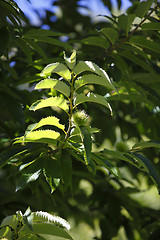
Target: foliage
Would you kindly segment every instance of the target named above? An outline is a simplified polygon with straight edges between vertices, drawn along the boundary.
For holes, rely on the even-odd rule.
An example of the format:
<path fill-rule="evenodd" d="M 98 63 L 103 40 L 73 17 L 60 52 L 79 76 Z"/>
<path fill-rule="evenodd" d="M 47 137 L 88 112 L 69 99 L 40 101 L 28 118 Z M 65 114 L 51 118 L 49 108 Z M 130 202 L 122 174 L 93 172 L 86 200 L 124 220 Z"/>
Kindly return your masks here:
<path fill-rule="evenodd" d="M 159 82 L 160 65 L 159 60 L 159 34 L 160 28 L 159 24 L 160 2 L 151 0 L 143 1 L 131 1 L 132 5 L 124 14 L 117 16 L 111 11 L 111 16 L 102 16 L 107 21 L 95 23 L 88 17 L 81 15 L 78 11 L 78 1 L 55 1 L 62 15 L 56 18 L 55 23 L 51 21 L 53 13 L 47 10 L 45 19 L 41 19 L 43 24 L 47 24 L 51 30 L 46 30 L 30 26 L 29 22 L 14 1 L 6 0 L 0 3 L 0 7 L 3 11 L 0 24 L 1 39 L 0 50 L 1 74 L 0 91 L 1 114 L 0 121 L 1 136 L 0 145 L 1 152 L 0 157 L 0 200 L 0 219 L 13 214 L 19 209 L 24 212 L 29 204 L 35 213 L 38 209 L 47 212 L 53 212 L 69 221 L 72 225 L 71 236 L 75 239 L 155 239 L 159 240 L 159 199 L 155 186 L 160 189 L 159 166 L 159 141 L 160 137 L 159 112 L 160 87 Z M 114 9 L 110 1 L 103 1 L 109 9 Z M 21 19 L 26 23 L 21 25 Z M 63 42 L 64 35 L 67 40 Z M 120 7 L 121 1 L 117 1 Z"/>
<path fill-rule="evenodd" d="M 31 212 L 30 208 L 28 208 L 24 214 L 24 216 L 21 211 L 17 211 L 15 215 L 8 216 L 4 219 L 3 220 L 0 226 L 0 235 L 1 239 L 49 239 L 53 239 L 54 236 L 63 238 L 64 239 L 72 239 L 69 235 L 63 228 L 70 229 L 70 225 L 63 219 L 41 211 L 39 212 Z"/>

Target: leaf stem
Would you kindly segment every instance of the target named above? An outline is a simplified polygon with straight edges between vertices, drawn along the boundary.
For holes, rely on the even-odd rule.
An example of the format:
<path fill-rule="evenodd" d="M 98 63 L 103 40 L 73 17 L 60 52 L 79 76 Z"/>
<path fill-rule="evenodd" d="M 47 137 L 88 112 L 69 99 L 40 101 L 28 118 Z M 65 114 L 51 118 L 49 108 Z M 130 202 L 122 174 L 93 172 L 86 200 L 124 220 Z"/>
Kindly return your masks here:
<path fill-rule="evenodd" d="M 70 88 L 71 92 L 69 100 L 70 105 L 69 110 L 69 122 L 68 129 L 66 133 L 65 139 L 64 140 L 60 146 L 54 150 L 53 151 L 54 153 L 58 152 L 63 149 L 65 143 L 69 137 L 70 136 L 70 132 L 72 127 L 72 116 L 74 107 L 73 105 L 74 89 L 74 83 L 75 77 L 73 72 L 71 73 L 72 77 L 71 79 Z"/>

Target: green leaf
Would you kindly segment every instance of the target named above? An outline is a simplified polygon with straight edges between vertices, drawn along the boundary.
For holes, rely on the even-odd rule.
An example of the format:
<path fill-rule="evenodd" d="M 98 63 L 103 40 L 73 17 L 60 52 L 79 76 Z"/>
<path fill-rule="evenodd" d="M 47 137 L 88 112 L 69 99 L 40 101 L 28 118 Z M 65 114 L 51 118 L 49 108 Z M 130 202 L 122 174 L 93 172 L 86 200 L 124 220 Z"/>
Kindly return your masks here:
<path fill-rule="evenodd" d="M 37 140 L 42 138 L 46 138 L 55 139 L 59 138 L 60 134 L 59 132 L 56 132 L 52 130 L 35 130 L 37 131 L 30 132 L 24 137 L 24 141 L 28 141 L 32 140 L 30 141 L 34 140 L 32 141 Z"/>
<path fill-rule="evenodd" d="M 145 148 L 155 147 L 156 148 L 160 148 L 160 142 L 158 141 L 148 141 L 144 142 L 141 142 L 137 143 L 134 145 L 133 145 L 132 149 L 135 150 L 139 150 Z"/>
<path fill-rule="evenodd" d="M 53 215 L 46 212 L 40 211 L 36 211 L 38 212 L 34 212 L 32 213 L 33 219 L 33 220 L 35 223 L 46 222 L 46 221 L 50 223 L 53 223 L 67 229 L 68 230 L 70 230 L 70 224 L 64 219 L 58 216 Z"/>
<path fill-rule="evenodd" d="M 50 97 L 50 98 L 39 100 L 32 104 L 30 108 L 30 110 L 36 111 L 36 110 L 47 107 L 58 107 L 62 109 L 66 112 L 68 112 L 69 108 L 66 100 L 61 98 L 62 97 Z"/>
<path fill-rule="evenodd" d="M 45 79 L 40 82 L 36 85 L 35 89 L 44 89 L 53 88 L 58 91 L 65 95 L 68 98 L 70 94 L 70 88 L 63 82 L 59 80 L 55 79 L 47 78 L 49 79 Z"/>
<path fill-rule="evenodd" d="M 47 182 L 48 182 L 49 185 L 51 189 L 51 193 L 53 193 L 53 192 L 58 186 L 60 182 L 60 172 L 59 163 L 57 159 L 51 158 L 50 158 L 46 156 L 44 162 L 44 167 L 43 172 Z"/>
<path fill-rule="evenodd" d="M 76 63 L 76 52 L 75 49 L 69 58 L 66 57 L 65 52 L 64 53 L 64 58 L 67 66 L 68 66 L 72 71 Z"/>
<path fill-rule="evenodd" d="M 63 48 L 72 50 L 72 48 L 68 43 L 60 41 L 61 40 L 59 40 L 51 37 L 57 37 L 55 36 L 61 37 L 59 36 L 63 36 L 65 35 L 61 33 L 57 33 L 49 30 L 41 29 L 33 29 L 31 30 L 30 30 L 23 35 L 23 38 L 30 39 L 32 39 L 40 41 L 47 43 L 56 45 L 57 46 L 63 47 Z"/>
<path fill-rule="evenodd" d="M 48 240 L 48 239 L 52 239 L 53 236 L 60 237 L 65 239 L 69 239 L 72 240 L 72 237 L 62 228 L 54 225 L 54 224 L 48 222 L 45 222 L 41 223 L 34 223 L 33 226 L 33 231 L 31 231 L 27 228 L 26 227 L 22 230 L 26 233 L 24 234 L 28 234 L 30 235 L 35 234 L 39 235 L 45 239 Z"/>
<path fill-rule="evenodd" d="M 44 58 L 46 58 L 47 57 L 45 53 L 41 47 L 39 46 L 37 42 L 31 39 L 25 39 L 25 41 L 29 46 L 30 44 L 31 49 L 32 48 L 40 55 Z"/>
<path fill-rule="evenodd" d="M 51 189 L 51 193 L 52 193 L 56 190 L 60 183 L 61 178 L 60 180 L 60 178 L 55 178 L 48 176 L 48 173 L 47 175 L 46 170 L 44 173 L 46 180 L 48 183 Z"/>
<path fill-rule="evenodd" d="M 28 134 L 29 133 L 41 127 L 46 125 L 50 125 L 58 127 L 58 128 L 63 130 L 64 132 L 65 126 L 59 123 L 59 119 L 53 116 L 50 116 L 42 119 L 37 123 L 36 123 L 29 125 L 25 133 L 25 138 Z"/>
<path fill-rule="evenodd" d="M 87 95 L 82 94 L 82 93 L 77 95 L 75 98 L 75 104 L 74 108 L 75 107 L 80 104 L 86 102 L 92 102 L 100 104 L 110 109 L 110 110 L 112 114 L 112 110 L 110 105 L 104 97 L 100 95 L 92 93 L 89 92 Z"/>
<path fill-rule="evenodd" d="M 128 35 L 129 30 L 130 32 L 131 25 L 134 20 L 136 16 L 135 14 L 123 15 L 125 14 L 121 15 L 118 19 L 118 27 L 124 31 L 125 31 L 126 35 L 127 37 Z"/>
<path fill-rule="evenodd" d="M 110 89 L 115 89 L 115 88 L 112 83 L 105 78 L 94 74 L 87 74 L 89 75 L 84 75 L 80 77 L 75 81 L 75 85 L 74 86 L 76 90 L 75 91 L 79 88 L 87 84 L 95 84 L 103 86 Z"/>
<path fill-rule="evenodd" d="M 68 43 L 60 41 L 60 40 L 50 37 L 46 36 L 40 36 L 36 35 L 38 36 L 31 36 L 29 37 L 28 35 L 28 38 L 34 39 L 38 41 L 43 42 L 50 44 L 54 44 L 53 45 L 61 47 L 66 49 L 71 50 L 73 49 Z"/>
<path fill-rule="evenodd" d="M 83 43 L 89 45 L 91 45 L 104 48 L 105 49 L 107 49 L 109 47 L 109 43 L 106 39 L 99 37 L 93 36 L 95 37 L 89 37 L 85 38 L 82 40 L 80 41 Z"/>
<path fill-rule="evenodd" d="M 134 36 L 132 37 L 131 37 L 129 41 L 131 44 L 135 44 L 141 47 L 143 47 L 157 53 L 160 53 L 160 44 L 155 42 L 156 41 L 153 41 L 149 40 L 142 36 Z"/>
<path fill-rule="evenodd" d="M 100 30 L 100 34 L 101 33 L 106 37 L 107 37 L 109 41 L 110 41 L 112 45 L 115 43 L 118 36 L 118 35 L 117 31 L 112 28 L 102 28 L 102 30 Z"/>
<path fill-rule="evenodd" d="M 26 57 L 26 59 L 31 65 L 33 63 L 32 58 L 32 51 L 30 47 L 28 45 L 22 38 L 18 37 L 15 39 L 15 44 L 19 46 L 17 47 L 20 47 L 24 53 Z"/>
<path fill-rule="evenodd" d="M 23 36 L 23 37 L 28 38 L 34 38 L 38 36 L 61 36 L 65 35 L 61 33 L 57 33 L 49 30 L 41 29 L 32 29 L 26 32 L 25 33 Z"/>
<path fill-rule="evenodd" d="M 84 155 L 85 163 L 88 165 L 90 163 L 91 159 L 92 143 L 92 140 L 90 131 L 89 131 L 88 127 L 83 126 L 79 126 L 81 138 L 84 146 Z"/>
<path fill-rule="evenodd" d="M 141 18 L 143 18 L 147 13 L 154 1 L 155 0 L 145 0 L 147 1 L 142 1 L 138 6 L 134 13 L 137 14 L 135 15 Z"/>
<path fill-rule="evenodd" d="M 130 51 L 122 51 L 124 52 L 119 52 L 118 54 L 133 62 L 138 65 L 141 66 L 141 67 L 149 72 L 154 73 L 154 69 L 148 64 L 147 65 L 145 58 L 144 61 L 139 58 L 141 57 L 138 57 Z"/>
<path fill-rule="evenodd" d="M 154 106 L 152 102 L 149 100 L 145 98 L 143 98 L 145 97 L 139 94 L 131 93 L 133 94 L 117 94 L 107 97 L 109 100 L 114 101 L 126 101 L 131 102 L 129 101 L 136 102 L 143 103 L 141 102 L 148 103 L 150 105 Z"/>
<path fill-rule="evenodd" d="M 0 228 L 0 238 L 3 240 L 11 240 L 13 237 L 13 232 L 11 230 L 11 228 L 10 228 L 8 226 Z"/>
<path fill-rule="evenodd" d="M 160 23 L 158 22 L 151 22 L 147 23 L 144 23 L 141 27 L 142 30 L 155 30 L 160 31 Z"/>
<path fill-rule="evenodd" d="M 54 63 L 47 65 L 41 73 L 42 78 L 43 76 L 47 76 L 52 74 L 50 73 L 56 73 L 68 81 L 71 80 L 71 74 L 69 70 L 64 64 L 57 62 L 58 63 Z"/>
<path fill-rule="evenodd" d="M 103 78 L 105 78 L 108 83 L 109 83 L 110 87 L 110 89 L 112 85 L 112 89 L 116 89 L 115 88 L 110 79 L 109 78 L 108 73 L 107 75 L 106 71 L 101 68 L 96 64 L 90 61 L 81 61 L 75 66 L 74 70 L 74 74 L 77 75 L 79 74 L 87 71 L 92 72 L 99 75 Z"/>
<path fill-rule="evenodd" d="M 60 160 L 61 176 L 62 180 L 63 178 L 64 187 L 66 190 L 69 185 L 70 185 L 72 177 L 72 159 L 69 152 L 65 150 L 63 150 L 62 153 Z"/>
<path fill-rule="evenodd" d="M 26 173 L 22 174 L 19 180 L 19 182 L 16 187 L 16 192 L 21 189 L 22 189 L 28 184 L 33 181 L 35 181 L 39 178 L 41 171 L 41 169 L 37 170 L 36 172 Z"/>
<path fill-rule="evenodd" d="M 160 177 L 153 164 L 148 159 L 141 155 L 136 153 L 122 153 L 117 151 L 107 150 L 109 149 L 104 149 L 101 153 L 102 156 L 109 156 L 113 158 L 114 159 L 116 158 L 127 162 L 131 164 L 149 174 L 150 177 L 152 178 L 156 185 L 159 191 L 160 191 Z"/>
<path fill-rule="evenodd" d="M 36 130 L 38 131 L 29 132 L 26 136 L 18 138 L 16 138 L 14 143 L 18 143 L 31 142 L 48 143 L 55 144 L 56 142 L 54 141 L 60 137 L 60 133 L 58 132 L 56 132 L 52 130 Z"/>
<path fill-rule="evenodd" d="M 18 220 L 16 216 L 17 215 L 10 215 L 12 216 L 8 216 L 4 218 L 0 226 L 0 227 L 4 226 L 8 226 L 7 225 L 13 228 L 14 229 L 16 229 L 18 224 Z"/>
<path fill-rule="evenodd" d="M 99 165 L 105 167 L 107 170 L 108 168 L 108 171 L 116 177 L 120 178 L 120 176 L 121 178 L 120 173 L 117 167 L 112 164 L 111 162 L 106 159 L 106 156 L 104 156 L 104 157 L 97 153 L 98 154 L 94 153 L 92 155 L 92 159 Z"/>
<path fill-rule="evenodd" d="M 137 160 L 137 161 L 141 163 L 142 161 L 145 166 L 145 169 L 146 171 L 152 179 L 156 186 L 158 190 L 158 191 L 160 195 L 160 175 L 153 164 L 152 163 L 151 161 L 142 155 L 137 153 L 133 153 Z"/>

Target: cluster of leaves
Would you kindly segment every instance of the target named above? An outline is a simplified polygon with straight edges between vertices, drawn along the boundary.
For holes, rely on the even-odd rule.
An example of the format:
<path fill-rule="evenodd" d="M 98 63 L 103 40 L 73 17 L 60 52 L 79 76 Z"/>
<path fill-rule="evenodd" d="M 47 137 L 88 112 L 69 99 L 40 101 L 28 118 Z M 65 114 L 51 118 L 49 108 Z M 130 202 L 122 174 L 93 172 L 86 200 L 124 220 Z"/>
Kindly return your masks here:
<path fill-rule="evenodd" d="M 121 90 L 120 94 L 114 94 L 108 98 L 113 101 L 118 100 L 128 100 L 134 102 L 135 104 L 138 102 L 147 104 L 153 107 L 159 105 L 158 65 L 160 49 L 159 46 L 159 32 L 160 28 L 159 17 L 159 10 L 160 4 L 156 1 L 143 1 L 141 2 L 136 2 L 127 10 L 127 14 L 124 14 L 117 17 L 113 15 L 110 17 L 105 17 L 112 21 L 112 26 L 103 28 L 94 32 L 94 37 L 93 35 L 83 39 L 81 43 L 99 47 L 103 49 L 101 53 L 107 60 L 111 64 L 110 71 L 114 80 L 117 81 L 121 80 L 119 87 L 123 86 L 123 90 Z"/>
<path fill-rule="evenodd" d="M 64 230 L 70 230 L 70 226 L 68 222 L 61 218 L 42 211 L 38 212 L 31 212 L 30 208 L 29 207 L 23 215 L 21 211 L 17 211 L 15 215 L 8 216 L 4 218 L 0 226 L 0 238 L 2 239 L 15 240 L 20 238 L 21 239 L 52 239 L 52 237 L 61 237 L 65 239 L 72 239 L 70 235 Z"/>
<path fill-rule="evenodd" d="M 29 125 L 24 136 L 16 139 L 15 143 L 25 143 L 30 142 L 47 144 L 50 149 L 45 146 L 41 149 L 40 148 L 34 152 L 32 151 L 34 158 L 30 156 L 29 161 L 24 163 L 24 159 L 27 157 L 30 150 L 27 150 L 20 152 L 16 155 L 18 160 L 20 155 L 20 164 L 23 157 L 23 163 L 20 167 L 25 178 L 26 183 L 37 179 L 42 168 L 46 178 L 53 192 L 59 184 L 61 179 L 66 189 L 71 184 L 72 166 L 72 158 L 79 160 L 83 162 L 95 172 L 96 167 L 94 166 L 96 161 L 91 154 L 93 138 L 92 140 L 92 134 L 98 131 L 90 126 L 88 116 L 84 111 L 78 110 L 79 105 L 81 105 L 87 102 L 92 102 L 103 105 L 111 110 L 110 105 L 104 97 L 90 91 L 88 85 L 95 84 L 100 85 L 106 88 L 114 90 L 115 88 L 111 82 L 106 72 L 95 64 L 89 61 L 81 61 L 76 64 L 76 51 L 74 51 L 70 57 L 71 58 L 64 57 L 66 65 L 58 62 L 47 65 L 41 73 L 41 76 L 45 76 L 45 79 L 36 84 L 35 89 L 49 89 L 48 98 L 45 96 L 31 105 L 30 110 L 34 111 L 48 107 L 51 107 L 54 111 L 58 107 L 66 113 L 68 118 L 66 122 L 68 126 L 60 123 L 59 119 L 55 116 L 48 116 L 42 119 L 37 123 Z M 61 77 L 60 79 L 50 78 L 56 74 Z M 21 178 L 20 185 L 24 183 Z M 14 155 L 10 160 L 15 159 Z M 33 168 L 35 168 L 35 172 L 33 172 Z M 41 161 L 44 164 L 40 164 Z M 26 176 L 26 170 L 28 175 Z"/>
<path fill-rule="evenodd" d="M 160 179 L 158 173 L 150 161 L 146 158 L 138 153 L 134 153 L 134 148 L 140 147 L 141 143 L 137 144 L 133 147 L 132 152 L 123 153 L 106 149 L 99 153 L 92 154 L 92 145 L 93 139 L 92 134 L 98 131 L 87 124 L 87 116 L 84 111 L 78 111 L 78 105 L 88 102 L 92 102 L 100 104 L 108 108 L 112 111 L 108 102 L 104 97 L 92 92 L 88 89 L 88 85 L 94 84 L 103 86 L 110 89 L 115 90 L 114 86 L 111 82 L 106 72 L 95 64 L 89 61 L 81 61 L 76 64 L 76 51 L 74 51 L 70 57 L 71 58 L 64 57 L 67 66 L 58 62 L 47 65 L 41 73 L 41 75 L 47 78 L 36 84 L 35 89 L 49 89 L 49 98 L 44 97 L 43 99 L 37 101 L 31 105 L 30 110 L 34 111 L 48 107 L 50 107 L 54 110 L 55 106 L 61 109 L 68 115 L 68 128 L 64 125 L 60 123 L 58 118 L 54 116 L 49 116 L 42 118 L 39 122 L 29 125 L 24 136 L 16 139 L 15 143 L 21 143 L 34 142 L 47 144 L 52 150 L 47 149 L 45 146 L 37 151 L 32 151 L 34 158 L 28 158 L 29 149 L 18 153 L 16 156 L 20 163 L 17 162 L 22 172 L 22 177 L 17 187 L 17 191 L 31 181 L 37 180 L 40 174 L 42 168 L 47 181 L 51 188 L 52 193 L 61 182 L 64 183 L 65 189 L 71 184 L 72 166 L 72 158 L 84 162 L 94 173 L 96 170 L 96 165 L 104 166 L 106 168 L 117 177 L 119 178 L 118 171 L 110 161 L 107 161 L 106 158 L 112 157 L 128 162 L 149 174 L 153 179 L 159 190 L 160 186 Z M 48 129 L 48 126 L 56 127 L 56 129 L 62 130 L 64 134 L 62 134 L 56 130 Z M 61 78 L 59 79 L 51 78 L 51 74 L 58 74 Z M 15 155 L 8 161 L 15 161 Z M 87 72 L 93 74 L 82 74 Z M 26 156 L 28 161 L 24 162 Z M 23 164 L 21 163 L 23 157 Z"/>

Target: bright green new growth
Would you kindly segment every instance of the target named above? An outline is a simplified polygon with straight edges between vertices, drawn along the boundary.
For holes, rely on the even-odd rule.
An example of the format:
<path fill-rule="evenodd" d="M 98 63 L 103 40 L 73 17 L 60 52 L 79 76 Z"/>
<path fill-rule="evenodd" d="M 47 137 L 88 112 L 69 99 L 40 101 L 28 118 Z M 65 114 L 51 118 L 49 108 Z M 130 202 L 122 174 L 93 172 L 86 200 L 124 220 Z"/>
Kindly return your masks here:
<path fill-rule="evenodd" d="M 78 111 L 77 107 L 85 103 L 90 102 L 96 103 L 108 108 L 112 111 L 110 105 L 104 97 L 97 94 L 88 90 L 88 85 L 94 84 L 102 86 L 111 90 L 115 89 L 106 72 L 95 64 L 89 61 L 83 61 L 76 63 L 76 51 L 73 51 L 70 57 L 66 57 L 66 55 L 64 52 L 64 58 L 66 65 L 58 62 L 47 65 L 41 73 L 41 76 L 43 76 L 46 78 L 40 82 L 36 85 L 35 89 L 48 89 L 52 92 L 53 88 L 57 94 L 56 96 L 52 96 L 44 99 L 38 100 L 31 105 L 30 110 L 36 111 L 41 109 L 51 107 L 55 112 L 57 107 L 63 110 L 67 113 L 69 121 L 68 127 L 61 124 L 59 119 L 54 116 L 47 117 L 42 119 L 37 123 L 31 124 L 27 129 L 24 136 L 16 139 L 16 143 L 23 142 L 37 142 L 41 143 L 52 144 L 52 150 L 54 144 L 54 152 L 60 152 L 64 147 L 65 149 L 68 142 L 70 148 L 75 149 L 72 144 L 77 142 L 70 142 L 70 137 L 72 133 L 75 126 L 78 127 L 78 134 L 81 138 L 81 142 L 78 142 L 79 146 L 83 146 L 82 151 L 84 158 L 84 162 L 88 165 L 91 159 L 90 160 L 92 145 L 92 140 L 91 133 L 94 132 L 91 127 L 87 127 L 89 126 L 88 120 L 89 116 L 83 111 Z M 53 73 L 58 74 L 61 78 L 56 79 L 51 77 Z M 48 128 L 49 126 L 56 127 L 54 131 Z M 86 71 L 93 73 L 91 74 L 85 74 Z M 43 129 L 47 126 L 47 130 Z M 82 76 L 79 77 L 80 72 Z M 83 126 L 83 129 L 79 128 Z M 60 132 L 61 129 L 64 132 Z M 57 141 L 59 142 L 57 147 Z"/>
<path fill-rule="evenodd" d="M 66 54 L 64 53 L 65 64 L 60 62 L 48 64 L 40 74 L 46 78 L 35 85 L 35 89 L 44 89 L 49 92 L 40 100 L 38 100 L 31 105 L 30 110 L 35 111 L 41 111 L 48 108 L 54 112 L 65 115 L 68 120 L 65 120 L 66 125 L 62 124 L 63 120 L 53 116 L 42 118 L 39 122 L 29 125 L 24 135 L 16 139 L 15 143 L 29 143 L 27 142 L 43 144 L 42 151 L 34 154 L 36 156 L 24 169 L 20 167 L 22 174 L 24 184 L 18 183 L 17 191 L 30 182 L 37 179 L 42 172 L 50 186 L 52 193 L 60 184 L 64 184 L 64 190 L 71 184 L 72 176 L 72 163 L 73 159 L 83 162 L 87 166 L 89 170 L 95 173 L 97 164 L 98 165 L 105 167 L 109 172 L 120 178 L 118 168 L 107 160 L 108 158 L 117 159 L 128 162 L 138 168 L 149 174 L 155 183 L 158 189 L 160 189 L 160 178 L 153 164 L 148 159 L 141 155 L 133 152 L 119 151 L 112 151 L 105 148 L 103 152 L 92 153 L 92 147 L 94 138 L 92 134 L 96 134 L 100 130 L 90 127 L 90 117 L 82 109 L 84 104 L 94 103 L 110 110 L 112 115 L 112 110 L 110 105 L 105 97 L 96 93 L 93 85 L 97 85 L 101 86 L 107 90 L 116 91 L 115 87 L 104 70 L 90 61 L 81 61 L 76 64 L 76 51 L 73 51 L 70 57 L 66 57 Z M 30 154 L 28 149 L 26 152 L 22 152 L 26 158 Z M 144 146 L 140 144 L 133 147 L 135 151 L 140 147 Z M 58 75 L 57 79 L 53 78 L 52 74 L 57 74 Z M 39 166 L 40 162 L 44 164 Z"/>

